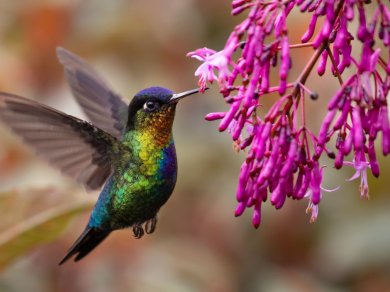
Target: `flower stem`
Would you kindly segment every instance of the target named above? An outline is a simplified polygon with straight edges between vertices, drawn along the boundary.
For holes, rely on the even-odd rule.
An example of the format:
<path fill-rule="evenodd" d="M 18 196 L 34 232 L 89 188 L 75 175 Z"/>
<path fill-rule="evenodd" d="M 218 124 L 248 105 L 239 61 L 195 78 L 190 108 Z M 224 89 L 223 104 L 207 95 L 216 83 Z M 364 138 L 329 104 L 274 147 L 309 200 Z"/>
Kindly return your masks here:
<path fill-rule="evenodd" d="M 343 81 L 340 73 L 338 69 L 337 65 L 335 61 L 332 53 L 329 46 L 327 46 L 326 49 L 328 53 L 331 60 L 333 66 L 335 70 L 337 78 L 338 78 L 340 85 L 343 85 L 344 82 Z"/>
<path fill-rule="evenodd" d="M 294 97 L 299 98 L 299 94 L 300 84 L 304 85 L 314 66 L 324 50 L 325 50 L 328 45 L 327 41 L 320 46 L 312 56 L 311 58 L 298 78 L 296 82 L 296 85 L 292 93 L 293 98 Z"/>
<path fill-rule="evenodd" d="M 314 42 L 310 42 L 308 43 L 301 43 L 289 45 L 289 48 L 292 49 L 297 48 L 312 47 L 313 43 Z M 281 50 L 281 48 L 279 45 L 278 50 Z"/>
<path fill-rule="evenodd" d="M 321 55 L 324 50 L 328 47 L 328 40 L 325 40 L 313 55 L 299 77 L 296 83 L 297 84 L 292 94 L 293 97 L 299 98 L 299 84 L 305 84 L 305 83 L 313 68 L 318 59 Z M 337 9 L 336 7 L 335 15 L 337 16 L 334 21 L 334 23 L 336 23 L 340 15 L 343 6 L 345 1 L 341 0 L 338 4 Z"/>
<path fill-rule="evenodd" d="M 387 70 L 386 66 L 386 62 L 383 60 L 381 56 L 378 56 L 379 63 L 384 70 L 386 71 Z"/>

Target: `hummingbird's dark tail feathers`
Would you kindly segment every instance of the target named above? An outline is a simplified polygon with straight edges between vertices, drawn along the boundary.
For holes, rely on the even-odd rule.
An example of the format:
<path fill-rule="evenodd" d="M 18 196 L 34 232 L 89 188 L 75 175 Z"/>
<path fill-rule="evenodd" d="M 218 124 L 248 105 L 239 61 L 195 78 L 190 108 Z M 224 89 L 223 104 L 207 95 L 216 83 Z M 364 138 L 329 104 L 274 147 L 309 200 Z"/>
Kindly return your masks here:
<path fill-rule="evenodd" d="M 61 265 L 73 256 L 76 255 L 74 261 L 76 262 L 80 260 L 90 253 L 93 249 L 97 246 L 109 235 L 111 231 L 104 230 L 96 228 L 87 227 L 75 242 L 70 248 L 65 256 L 58 265 Z"/>

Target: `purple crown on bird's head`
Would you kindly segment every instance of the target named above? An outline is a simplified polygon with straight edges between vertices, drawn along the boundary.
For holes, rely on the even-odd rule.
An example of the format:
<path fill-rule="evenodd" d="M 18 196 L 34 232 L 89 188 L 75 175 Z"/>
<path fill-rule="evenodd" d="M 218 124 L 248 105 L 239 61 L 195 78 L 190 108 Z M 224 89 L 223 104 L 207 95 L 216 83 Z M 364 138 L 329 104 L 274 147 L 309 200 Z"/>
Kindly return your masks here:
<path fill-rule="evenodd" d="M 155 86 L 147 88 L 146 88 L 138 92 L 135 96 L 136 97 L 155 97 L 155 98 L 164 102 L 168 102 L 171 97 L 172 97 L 173 93 L 174 92 L 166 88 Z"/>

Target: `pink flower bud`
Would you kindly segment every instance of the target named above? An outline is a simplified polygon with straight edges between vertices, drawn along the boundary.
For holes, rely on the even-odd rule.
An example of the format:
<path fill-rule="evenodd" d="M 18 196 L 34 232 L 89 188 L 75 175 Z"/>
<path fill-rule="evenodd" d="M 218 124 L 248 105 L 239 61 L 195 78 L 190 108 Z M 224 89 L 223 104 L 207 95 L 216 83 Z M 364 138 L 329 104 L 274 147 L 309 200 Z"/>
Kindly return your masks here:
<path fill-rule="evenodd" d="M 344 145 L 342 145 L 340 150 L 337 152 L 336 157 L 334 164 L 334 165 L 336 169 L 340 169 L 343 165 L 344 158 L 344 154 L 342 150 L 343 146 Z"/>
<path fill-rule="evenodd" d="M 278 37 L 282 35 L 284 30 L 285 30 L 285 14 L 283 9 L 277 16 L 275 20 L 274 25 L 275 37 Z"/>
<path fill-rule="evenodd" d="M 260 88 L 262 92 L 268 92 L 269 86 L 269 78 L 270 62 L 268 61 L 264 64 L 263 69 L 261 76 L 262 76 L 261 80 L 261 84 Z"/>
<path fill-rule="evenodd" d="M 260 176 L 265 177 L 263 178 L 268 179 L 271 175 L 274 169 L 275 164 L 279 153 L 280 144 L 279 143 L 279 139 L 273 139 L 272 147 L 272 151 L 270 156 L 267 162 L 262 171 Z"/>
<path fill-rule="evenodd" d="M 254 205 L 254 209 L 252 219 L 252 223 L 255 228 L 258 228 L 260 226 L 261 220 L 261 201 L 259 201 Z"/>
<path fill-rule="evenodd" d="M 297 194 L 302 185 L 303 180 L 304 172 L 301 168 L 298 173 L 297 177 L 293 190 L 293 197 L 294 199 L 298 199 L 297 196 Z"/>
<path fill-rule="evenodd" d="M 357 34 L 359 40 L 363 42 L 365 42 L 369 34 L 366 27 L 366 23 L 365 12 L 363 7 L 362 5 L 358 7 L 359 17 L 359 26 Z"/>
<path fill-rule="evenodd" d="M 326 141 L 327 143 L 327 136 L 329 129 L 330 125 L 332 122 L 336 113 L 336 110 L 331 110 L 330 112 L 329 110 L 323 121 L 318 137 L 318 145 L 321 146 L 325 145 Z"/>
<path fill-rule="evenodd" d="M 290 62 L 289 47 L 289 43 L 287 35 L 282 38 L 281 45 L 281 65 L 280 69 L 279 76 L 281 79 L 286 79 L 288 75 L 288 71 L 290 68 Z"/>
<path fill-rule="evenodd" d="M 233 103 L 230 108 L 226 115 L 224 116 L 220 123 L 219 127 L 219 131 L 225 131 L 228 126 L 233 119 L 235 115 L 239 109 L 241 102 L 242 101 L 237 101 Z"/>
<path fill-rule="evenodd" d="M 328 53 L 327 50 L 324 50 L 321 56 L 321 58 L 319 62 L 319 64 L 317 68 L 317 73 L 321 76 L 325 73 L 326 69 L 326 65 L 328 57 Z"/>
<path fill-rule="evenodd" d="M 348 155 L 351 151 L 352 149 L 353 135 L 351 132 L 350 134 L 346 136 L 344 144 L 344 148 L 343 146 L 342 150 L 344 154 L 344 155 Z"/>
<path fill-rule="evenodd" d="M 309 41 L 313 35 L 315 29 L 318 16 L 314 14 L 312 17 L 308 27 L 308 29 L 302 37 L 301 40 L 302 43 L 305 43 Z"/>
<path fill-rule="evenodd" d="M 350 101 L 346 101 L 344 104 L 341 115 L 340 116 L 336 121 L 333 127 L 334 130 L 338 130 L 340 129 L 346 124 L 347 120 L 351 107 L 351 103 Z"/>
<path fill-rule="evenodd" d="M 280 209 L 283 205 L 286 199 L 286 193 L 283 186 L 284 184 L 284 180 L 282 179 L 271 195 L 271 202 L 275 207 L 276 209 Z"/>
<path fill-rule="evenodd" d="M 232 3 L 232 8 L 237 8 L 245 4 L 246 2 L 247 4 L 247 0 L 233 0 Z"/>
<path fill-rule="evenodd" d="M 205 120 L 210 121 L 218 120 L 223 118 L 226 114 L 226 112 L 213 112 L 215 113 L 210 113 L 205 116 Z"/>
<path fill-rule="evenodd" d="M 255 66 L 254 72 L 253 72 L 251 80 L 245 94 L 243 105 L 244 108 L 248 109 L 251 105 L 254 98 L 254 94 L 255 90 L 260 78 L 260 66 Z"/>
<path fill-rule="evenodd" d="M 380 112 L 382 124 L 382 151 L 385 156 L 389 154 L 390 152 L 390 126 L 388 113 L 387 106 L 382 106 Z"/>
<path fill-rule="evenodd" d="M 309 187 L 311 179 L 311 170 L 307 167 L 306 166 L 305 171 L 303 176 L 303 180 L 300 188 L 297 192 L 295 196 L 298 199 L 302 199 L 305 195 Z"/>
<path fill-rule="evenodd" d="M 233 141 L 236 141 L 240 136 L 242 130 L 244 126 L 247 119 L 246 114 L 245 108 L 243 108 L 238 119 L 238 123 L 236 125 L 232 134 L 232 137 Z"/>
<path fill-rule="evenodd" d="M 241 216 L 244 212 L 246 208 L 246 203 L 244 202 L 240 202 L 237 206 L 235 212 L 235 217 L 237 217 Z"/>
<path fill-rule="evenodd" d="M 239 202 L 243 201 L 246 196 L 245 191 L 249 177 L 250 172 L 252 164 L 253 163 L 249 163 L 249 164 L 245 161 L 241 167 L 239 178 L 236 195 L 237 201 Z"/>
<path fill-rule="evenodd" d="M 379 177 L 380 173 L 378 162 L 376 156 L 375 148 L 373 140 L 369 142 L 368 153 L 369 161 L 371 169 L 372 174 L 376 177 Z"/>
<path fill-rule="evenodd" d="M 311 175 L 310 190 L 311 188 L 312 194 L 311 201 L 315 204 L 317 205 L 320 202 L 321 198 L 321 188 L 320 190 L 322 179 L 322 172 L 319 168 L 319 167 L 318 163 L 315 163 L 312 170 Z"/>
<path fill-rule="evenodd" d="M 360 111 L 358 107 L 354 107 L 352 110 L 352 131 L 354 148 L 355 150 L 359 150 L 363 148 L 364 142 L 364 138 L 362 124 L 360 113 Z"/>
<path fill-rule="evenodd" d="M 350 77 L 336 93 L 331 99 L 329 103 L 328 104 L 328 110 L 333 110 L 337 107 L 341 108 L 339 106 L 339 105 L 341 101 L 345 96 L 346 95 L 350 95 L 351 89 L 351 87 L 356 80 L 356 75 L 354 75 Z"/>
<path fill-rule="evenodd" d="M 285 177 L 289 175 L 294 164 L 297 153 L 297 141 L 294 139 L 293 139 L 290 144 L 286 161 L 281 170 L 280 175 L 281 177 Z"/>

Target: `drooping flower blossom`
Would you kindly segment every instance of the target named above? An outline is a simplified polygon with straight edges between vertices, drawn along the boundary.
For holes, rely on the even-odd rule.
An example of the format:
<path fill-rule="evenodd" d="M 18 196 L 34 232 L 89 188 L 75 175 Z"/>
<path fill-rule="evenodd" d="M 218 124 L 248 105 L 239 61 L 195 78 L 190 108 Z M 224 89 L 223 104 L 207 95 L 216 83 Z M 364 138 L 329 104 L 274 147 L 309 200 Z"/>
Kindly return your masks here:
<path fill-rule="evenodd" d="M 230 73 L 228 68 L 229 60 L 224 51 L 217 52 L 213 50 L 207 48 L 203 48 L 187 54 L 187 56 L 193 57 L 203 62 L 201 66 L 195 71 L 195 76 L 199 76 L 199 81 L 200 91 L 204 92 L 206 88 L 206 83 L 208 82 L 212 83 L 215 79 L 222 83 Z M 219 76 L 216 75 L 215 71 L 218 71 Z"/>
<path fill-rule="evenodd" d="M 314 170 L 313 168 L 312 174 L 313 178 L 311 181 L 311 187 L 307 192 L 305 196 L 305 197 L 309 199 L 309 203 L 307 209 L 306 208 L 306 213 L 311 213 L 310 223 L 314 223 L 317 220 L 319 208 L 319 204 L 322 197 L 323 192 L 328 192 L 328 193 L 337 191 L 340 187 L 341 186 L 338 186 L 332 189 L 327 189 L 322 186 L 323 172 L 324 167 L 319 168 L 318 162 Z"/>
<path fill-rule="evenodd" d="M 360 154 L 355 155 L 353 162 L 344 162 L 344 165 L 352 166 L 355 170 L 356 171 L 354 175 L 349 179 L 346 181 L 351 181 L 356 179 L 361 178 L 360 187 L 361 198 L 368 199 L 369 197 L 369 190 L 367 176 L 367 171 L 370 167 L 370 163 L 366 161 L 366 160 L 365 156 L 363 152 L 358 153 Z"/>
<path fill-rule="evenodd" d="M 217 80 L 221 94 L 230 107 L 227 112 L 209 113 L 206 120 L 220 120 L 219 131 L 227 131 L 232 137 L 236 150 L 246 150 L 247 156 L 241 167 L 236 193 L 238 204 L 234 215 L 239 216 L 248 208 L 253 208 L 252 224 L 257 227 L 261 224 L 261 205 L 268 200 L 277 209 L 281 208 L 287 199 L 301 200 L 305 197 L 309 199 L 308 209 L 311 213 L 311 223 L 317 219 L 319 205 L 324 189 L 321 185 L 323 177 L 322 158 L 325 154 L 334 161 L 335 168 L 339 169 L 346 165 L 354 167 L 357 173 L 349 180 L 361 178 L 360 190 L 362 197 L 368 197 L 367 169 L 376 177 L 380 174 L 375 141 L 381 138 L 381 151 L 384 156 L 390 153 L 390 125 L 387 104 L 387 98 L 390 86 L 390 11 L 384 0 L 374 0 L 373 13 L 366 13 L 367 1 L 359 0 L 288 0 L 284 1 L 232 0 L 232 15 L 247 13 L 246 18 L 234 28 L 222 50 L 217 52 L 206 47 L 187 54 L 203 62 L 194 75 L 199 76 L 199 84 L 202 91 L 208 84 Z M 318 133 L 314 133 L 306 123 L 305 99 L 319 99 L 317 92 L 304 84 L 316 65 L 319 77 L 329 68 L 341 86 L 329 100 L 327 110 Z M 298 44 L 293 44 L 287 26 L 287 20 L 293 11 L 312 15 L 308 27 Z M 305 46 L 314 48 L 312 56 L 299 76 L 290 76 L 290 70 L 294 63 L 290 51 Z M 281 97 L 261 115 L 258 109 L 265 95 L 276 91 Z M 270 76 L 273 70 L 277 73 L 279 80 L 277 84 L 271 84 Z M 352 162 L 344 161 L 351 152 L 354 156 Z M 316 27 L 320 19 L 323 23 L 320 28 Z M 357 23 L 358 29 L 353 29 L 353 23 Z"/>

